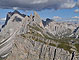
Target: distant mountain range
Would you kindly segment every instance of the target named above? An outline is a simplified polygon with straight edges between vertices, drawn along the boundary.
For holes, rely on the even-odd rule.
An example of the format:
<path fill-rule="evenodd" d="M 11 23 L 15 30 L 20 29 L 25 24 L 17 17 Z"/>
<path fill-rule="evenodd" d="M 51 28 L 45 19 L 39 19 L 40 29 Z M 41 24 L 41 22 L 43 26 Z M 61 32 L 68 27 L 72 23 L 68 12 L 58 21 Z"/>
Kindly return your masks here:
<path fill-rule="evenodd" d="M 32 14 L 29 16 L 22 14 L 16 10 L 13 12 L 9 12 L 7 15 L 5 23 L 2 25 L 0 35 L 0 55 L 1 59 L 10 60 L 79 60 L 79 58 L 76 57 L 79 57 L 79 46 L 78 48 L 79 44 L 79 24 L 77 24 L 69 22 L 58 22 L 53 19 L 51 19 L 47 18 L 46 20 L 42 20 L 36 11 L 35 11 L 33 16 Z"/>
<path fill-rule="evenodd" d="M 47 31 L 53 34 L 54 36 L 57 35 L 57 36 L 62 36 L 63 37 L 63 36 L 69 36 L 70 34 L 73 34 L 73 31 L 76 29 L 78 30 L 77 28 L 79 25 L 77 21 L 78 19 L 76 19 L 74 20 L 74 18 L 71 18 L 68 22 L 68 19 L 65 20 L 65 22 L 64 21 L 60 21 L 58 22 L 55 20 L 54 19 L 50 19 L 48 18 L 46 19 L 46 21 L 43 20 L 42 19 L 40 19 L 40 16 L 37 13 L 34 13 L 37 14 L 37 17 L 35 17 L 35 21 L 37 19 L 38 23 L 42 24 L 43 27 L 46 28 Z M 21 21 L 22 19 L 25 18 L 26 15 L 22 14 L 16 10 L 14 12 L 8 12 L 7 17 L 6 17 L 6 20 L 5 22 L 4 25 L 2 25 L 2 28 L 4 28 L 7 24 L 9 19 L 10 20 L 10 19 L 13 15 L 17 14 L 18 15 L 18 17 L 17 16 L 14 16 L 14 19 L 16 19 L 18 21 L 20 20 Z M 27 16 L 34 20 L 34 16 L 31 15 L 31 16 Z M 63 20 L 62 18 L 61 20 Z M 42 22 L 40 23 L 40 21 Z M 74 23 L 72 23 L 73 21 Z M 19 16 L 21 16 L 19 17 Z M 3 23 L 3 22 L 2 22 Z M 76 23 L 77 22 L 77 23 Z M 76 33 L 76 32 L 75 33 Z"/>

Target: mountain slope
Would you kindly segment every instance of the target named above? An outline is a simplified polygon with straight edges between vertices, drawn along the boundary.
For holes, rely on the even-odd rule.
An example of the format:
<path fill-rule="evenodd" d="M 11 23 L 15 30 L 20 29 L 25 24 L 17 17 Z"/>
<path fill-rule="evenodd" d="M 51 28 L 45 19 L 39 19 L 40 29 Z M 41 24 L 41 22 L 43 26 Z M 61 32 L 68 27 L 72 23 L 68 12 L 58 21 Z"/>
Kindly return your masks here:
<path fill-rule="evenodd" d="M 32 15 L 29 16 L 24 16 L 26 17 L 21 16 L 18 12 L 17 14 L 15 13 L 11 16 L 7 23 L 7 26 L 6 24 L 4 28 L 3 26 L 1 33 L 0 33 L 3 38 L 1 39 L 0 40 L 0 52 L 1 50 L 0 55 L 1 59 L 6 60 L 79 60 L 79 53 L 78 55 L 79 51 L 79 39 L 71 38 L 73 37 L 68 37 L 71 33 L 69 32 L 75 31 L 73 30 L 77 27 L 74 25 L 73 25 L 66 23 L 59 23 L 51 20 L 51 22 L 50 19 L 48 19 L 46 20 L 50 22 L 43 22 L 42 21 L 39 15 L 35 12 L 33 17 Z M 67 33 L 67 34 L 65 37 L 64 34 L 66 31 Z M 61 36 L 59 36 L 60 32 L 61 34 Z M 18 18 L 15 17 L 17 16 Z M 58 35 L 56 35 L 57 33 Z M 19 18 L 21 19 L 18 19 Z M 43 25 L 44 24 L 46 25 Z M 68 30 L 69 29 L 71 30 Z M 10 33 L 7 33 L 8 32 Z M 4 34 L 5 33 L 7 34 Z M 64 37 L 61 37 L 62 36 Z"/>
<path fill-rule="evenodd" d="M 43 28 L 42 28 L 37 24 L 29 25 L 31 24 L 29 24 L 27 25 L 29 29 L 28 28 L 28 32 L 20 35 L 16 35 L 18 36 L 16 37 L 14 42 L 14 46 L 11 53 L 8 57 L 7 60 L 12 60 L 10 59 L 17 60 L 59 60 L 57 59 L 64 60 L 69 60 L 73 59 L 74 60 L 79 60 L 75 57 L 79 57 L 77 56 L 79 55 L 75 54 L 77 52 L 75 46 L 73 46 L 69 43 L 67 41 L 70 41 L 67 39 L 66 38 L 67 42 L 66 40 L 65 42 L 65 38 L 63 39 L 59 39 L 59 40 L 53 37 L 52 39 L 48 34 L 43 32 Z"/>

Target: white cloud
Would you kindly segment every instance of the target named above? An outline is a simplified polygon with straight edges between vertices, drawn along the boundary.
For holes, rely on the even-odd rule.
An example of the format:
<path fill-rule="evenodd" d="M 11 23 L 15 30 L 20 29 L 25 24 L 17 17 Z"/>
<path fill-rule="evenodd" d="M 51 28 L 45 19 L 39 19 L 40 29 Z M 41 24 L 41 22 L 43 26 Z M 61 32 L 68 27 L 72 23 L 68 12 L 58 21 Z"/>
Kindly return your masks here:
<path fill-rule="evenodd" d="M 61 8 L 73 8 L 77 4 L 74 2 L 74 0 L 0 0 L 0 8 L 8 9 L 7 8 L 13 8 L 13 9 L 17 9 L 18 8 L 18 9 L 25 9 L 25 10 L 42 10 L 42 9 L 61 9 Z M 16 7 L 17 7 L 17 8 Z"/>
<path fill-rule="evenodd" d="M 58 16 L 54 16 L 53 19 L 62 19 L 62 18 Z"/>
<path fill-rule="evenodd" d="M 77 9 L 73 11 L 76 13 L 79 13 L 79 9 Z"/>
<path fill-rule="evenodd" d="M 37 4 L 44 3 L 48 2 L 48 0 L 35 0 L 31 3 L 33 4 Z"/>
<path fill-rule="evenodd" d="M 20 8 L 16 7 L 13 7 L 14 10 L 18 10 Z"/>
<path fill-rule="evenodd" d="M 7 19 L 5 18 L 0 18 L 0 20 L 5 21 Z"/>
<path fill-rule="evenodd" d="M 78 0 L 77 5 L 79 8 L 79 0 Z"/>
<path fill-rule="evenodd" d="M 64 3 L 62 6 L 61 4 L 61 8 L 71 8 L 75 7 L 76 3 L 72 2 L 73 3 Z"/>
<path fill-rule="evenodd" d="M 79 18 L 79 16 L 73 16 L 75 17 L 71 17 L 74 18 Z"/>

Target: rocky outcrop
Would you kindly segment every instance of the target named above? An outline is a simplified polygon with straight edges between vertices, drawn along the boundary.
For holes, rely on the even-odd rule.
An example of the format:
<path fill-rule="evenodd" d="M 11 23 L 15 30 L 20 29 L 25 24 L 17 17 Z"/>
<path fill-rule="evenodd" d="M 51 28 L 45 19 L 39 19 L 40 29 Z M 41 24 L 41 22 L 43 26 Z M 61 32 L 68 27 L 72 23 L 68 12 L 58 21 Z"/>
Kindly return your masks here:
<path fill-rule="evenodd" d="M 76 38 L 79 38 L 79 27 L 76 27 L 76 29 L 74 29 L 73 33 L 71 35 Z"/>
<path fill-rule="evenodd" d="M 36 11 L 34 11 L 34 21 L 40 25 L 40 26 L 44 27 L 43 24 L 42 20 Z"/>

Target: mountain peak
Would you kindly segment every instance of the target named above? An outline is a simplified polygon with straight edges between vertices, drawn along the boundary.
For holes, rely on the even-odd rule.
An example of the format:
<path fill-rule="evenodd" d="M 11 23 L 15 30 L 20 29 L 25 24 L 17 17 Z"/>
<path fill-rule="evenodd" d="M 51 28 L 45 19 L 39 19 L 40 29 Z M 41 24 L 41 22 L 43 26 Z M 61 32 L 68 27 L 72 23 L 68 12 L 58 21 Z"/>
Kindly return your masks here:
<path fill-rule="evenodd" d="M 34 17 L 40 18 L 39 14 L 35 11 L 34 12 Z"/>
<path fill-rule="evenodd" d="M 32 13 L 30 16 L 30 19 L 34 18 L 33 17 Z"/>
<path fill-rule="evenodd" d="M 25 14 L 21 14 L 18 10 L 16 10 L 12 13 L 14 14 L 18 14 L 22 16 L 23 17 L 27 16 Z"/>
<path fill-rule="evenodd" d="M 18 10 L 17 10 L 16 10 L 12 13 L 16 14 L 14 13 L 21 14 Z"/>
<path fill-rule="evenodd" d="M 7 25 L 9 19 L 15 14 L 17 14 L 24 18 L 26 15 L 25 14 L 21 14 L 19 11 L 15 10 L 14 12 L 8 12 L 8 14 L 7 14 L 5 23 L 2 25 L 2 28 L 6 27 L 4 26 Z"/>

